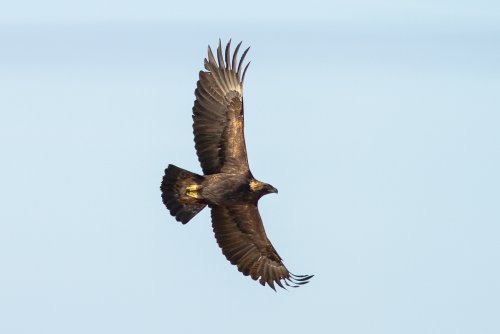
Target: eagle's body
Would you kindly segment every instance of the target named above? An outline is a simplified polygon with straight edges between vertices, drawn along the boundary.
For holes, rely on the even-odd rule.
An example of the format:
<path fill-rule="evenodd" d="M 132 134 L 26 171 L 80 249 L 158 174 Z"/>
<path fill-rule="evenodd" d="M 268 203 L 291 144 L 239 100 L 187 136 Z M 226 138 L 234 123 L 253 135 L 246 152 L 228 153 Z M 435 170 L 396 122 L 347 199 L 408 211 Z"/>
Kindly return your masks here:
<path fill-rule="evenodd" d="M 202 183 L 198 193 L 205 201 L 208 205 L 231 205 L 252 204 L 257 205 L 258 200 L 265 194 L 273 192 L 277 192 L 277 190 L 271 186 L 256 180 L 249 173 L 237 174 L 231 174 L 221 173 L 219 174 L 207 175 Z M 261 191 L 255 191 L 258 186 Z"/>
<path fill-rule="evenodd" d="M 204 175 L 198 175 L 170 164 L 165 172 L 161 187 L 163 201 L 173 216 L 184 225 L 207 205 L 211 208 L 213 229 L 218 243 L 227 259 L 245 275 L 249 275 L 263 285 L 267 284 L 274 289 L 274 282 L 283 288 L 282 281 L 288 286 L 295 286 L 307 283 L 312 276 L 290 274 L 266 235 L 258 209 L 258 199 L 269 193 L 277 193 L 277 189 L 254 178 L 249 168 L 243 130 L 244 124 L 243 99 L 242 93 L 245 74 L 249 63 L 241 73 L 242 64 L 248 49 L 243 54 L 238 63 L 237 54 L 241 43 L 237 46 L 231 59 L 229 42 L 225 50 L 225 59 L 219 42 L 217 53 L 217 63 L 209 46 L 209 60 L 205 59 L 205 67 L 208 72 L 201 71 L 195 92 L 196 98 L 193 110 L 193 126 L 196 150 Z"/>

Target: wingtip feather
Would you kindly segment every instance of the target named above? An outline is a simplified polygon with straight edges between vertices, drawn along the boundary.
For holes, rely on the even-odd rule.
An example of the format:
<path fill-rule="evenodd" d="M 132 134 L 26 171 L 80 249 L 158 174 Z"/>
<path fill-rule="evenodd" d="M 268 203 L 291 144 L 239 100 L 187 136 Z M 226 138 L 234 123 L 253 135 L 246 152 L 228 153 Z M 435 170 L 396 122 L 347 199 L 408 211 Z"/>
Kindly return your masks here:
<path fill-rule="evenodd" d="M 238 79 L 241 80 L 241 68 L 245 58 L 250 48 L 249 46 L 244 52 L 240 60 L 239 61 L 238 67 L 237 74 Z"/>

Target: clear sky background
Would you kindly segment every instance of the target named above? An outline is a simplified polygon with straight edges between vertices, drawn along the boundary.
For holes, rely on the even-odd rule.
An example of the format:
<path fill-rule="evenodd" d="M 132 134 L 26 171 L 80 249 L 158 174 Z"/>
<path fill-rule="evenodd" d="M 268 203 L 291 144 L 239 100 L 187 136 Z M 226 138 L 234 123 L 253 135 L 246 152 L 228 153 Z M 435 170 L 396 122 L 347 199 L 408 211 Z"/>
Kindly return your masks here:
<path fill-rule="evenodd" d="M 500 6 L 498 1 L 253 1 L 249 2 L 75 1 L 15 1 L 0 5 L 0 333 L 340 333 L 345 334 L 500 333 Z M 191 115 L 195 85 L 209 43 L 214 45 L 219 37 L 252 45 L 245 89 L 247 143 L 253 175 L 276 186 L 280 193 L 262 198 L 260 208 L 268 235 L 292 273 L 316 275 L 308 286 L 276 293 L 243 276 L 225 260 L 214 239 L 207 209 L 185 226 L 176 222 L 162 205 L 158 186 L 168 162 L 200 173 L 193 145 Z"/>

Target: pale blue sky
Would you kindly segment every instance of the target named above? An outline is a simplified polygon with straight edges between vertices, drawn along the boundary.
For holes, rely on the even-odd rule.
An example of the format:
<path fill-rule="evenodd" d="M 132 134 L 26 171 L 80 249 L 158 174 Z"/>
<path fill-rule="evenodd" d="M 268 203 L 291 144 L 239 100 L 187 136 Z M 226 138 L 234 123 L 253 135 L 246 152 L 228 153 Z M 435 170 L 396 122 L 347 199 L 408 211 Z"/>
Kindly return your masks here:
<path fill-rule="evenodd" d="M 280 2 L 209 2 L 119 1 L 20 1 L 2 5 L 0 12 L 0 222 L 0 333 L 147 333 L 336 333 L 349 334 L 500 333 L 500 207 L 500 5 L 493 1 L 420 1 Z M 245 277 L 226 261 L 213 238 L 208 209 L 184 226 L 174 221 L 161 203 L 159 188 L 164 167 L 171 163 L 200 173 L 194 149 L 190 117 L 196 80 L 209 44 L 214 45 L 219 37 L 252 45 L 245 89 L 247 147 L 254 176 L 279 188 L 279 195 L 264 197 L 260 206 L 267 233 L 291 272 L 316 275 L 309 285 L 277 294 Z"/>

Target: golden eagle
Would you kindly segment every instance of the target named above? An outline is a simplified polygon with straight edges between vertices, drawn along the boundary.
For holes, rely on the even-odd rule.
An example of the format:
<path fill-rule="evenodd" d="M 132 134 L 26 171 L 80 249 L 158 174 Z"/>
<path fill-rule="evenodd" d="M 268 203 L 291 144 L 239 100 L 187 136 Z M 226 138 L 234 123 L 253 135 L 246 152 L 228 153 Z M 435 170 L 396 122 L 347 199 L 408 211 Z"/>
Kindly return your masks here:
<path fill-rule="evenodd" d="M 287 270 L 278 254 L 267 237 L 258 209 L 258 201 L 263 195 L 279 192 L 272 185 L 254 179 L 249 167 L 244 137 L 243 83 L 249 63 L 242 69 L 243 62 L 249 48 L 244 51 L 239 62 L 237 57 L 241 42 L 236 47 L 232 56 L 229 40 L 223 55 L 219 39 L 216 61 L 209 45 L 208 49 L 208 59 L 203 60 L 206 71 L 200 71 L 195 94 L 196 98 L 193 109 L 193 127 L 195 147 L 204 175 L 198 175 L 170 164 L 165 172 L 161 186 L 162 198 L 171 215 L 184 224 L 188 222 L 207 205 L 211 208 L 212 223 L 215 237 L 225 256 L 239 271 L 264 285 L 267 284 L 275 290 L 274 283 L 284 288 L 283 284 L 294 287 L 307 283 L 313 275 L 294 275 Z"/>

